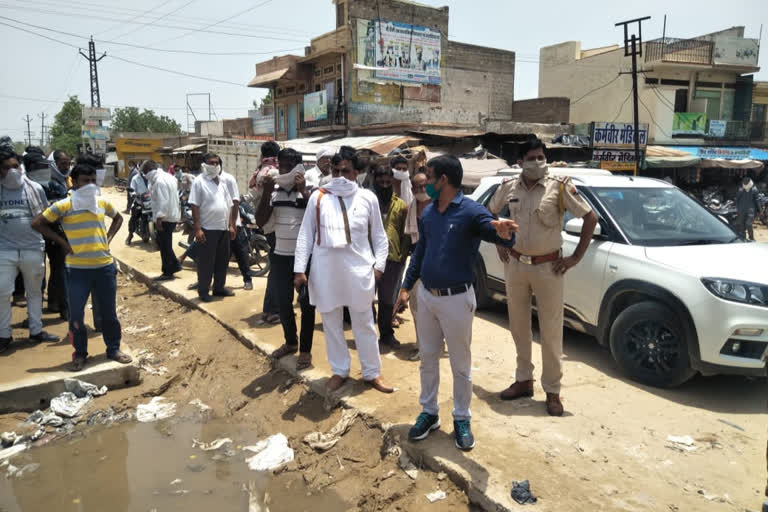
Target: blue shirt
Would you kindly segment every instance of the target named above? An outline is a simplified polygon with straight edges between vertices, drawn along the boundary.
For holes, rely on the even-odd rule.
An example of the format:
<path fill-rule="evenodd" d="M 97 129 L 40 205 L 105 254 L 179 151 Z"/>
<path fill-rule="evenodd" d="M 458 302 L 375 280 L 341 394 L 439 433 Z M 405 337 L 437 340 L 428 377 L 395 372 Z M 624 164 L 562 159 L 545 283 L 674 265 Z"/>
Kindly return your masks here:
<path fill-rule="evenodd" d="M 473 283 L 475 262 L 481 240 L 510 247 L 514 246 L 514 235 L 510 241 L 500 238 L 491 223 L 495 219 L 486 208 L 459 192 L 444 213 L 439 212 L 436 201 L 426 207 L 418 223 L 419 231 L 419 240 L 413 253 L 403 286 L 407 290 L 411 290 L 419 278 L 427 289 L 442 289 Z"/>

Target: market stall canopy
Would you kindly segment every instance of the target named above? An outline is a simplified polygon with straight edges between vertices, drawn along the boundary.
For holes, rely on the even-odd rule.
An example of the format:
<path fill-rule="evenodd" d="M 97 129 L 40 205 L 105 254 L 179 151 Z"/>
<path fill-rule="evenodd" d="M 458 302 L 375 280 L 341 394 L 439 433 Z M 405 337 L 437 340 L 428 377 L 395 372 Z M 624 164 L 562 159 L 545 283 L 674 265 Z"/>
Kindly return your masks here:
<path fill-rule="evenodd" d="M 285 76 L 288 72 L 290 68 L 285 68 L 261 75 L 256 76 L 248 83 L 248 87 L 259 87 L 263 86 L 268 85 L 279 80 Z"/>
<path fill-rule="evenodd" d="M 748 159 L 744 160 L 709 159 L 702 159 L 700 165 L 703 168 L 713 168 L 736 169 L 758 170 L 762 170 L 764 166 L 762 162 L 755 160 Z"/>
<path fill-rule="evenodd" d="M 495 176 L 500 170 L 510 168 L 505 160 L 496 158 L 492 159 L 460 159 L 463 170 L 463 175 L 462 186 L 473 188 L 479 186 L 482 178 L 486 177 Z"/>
<path fill-rule="evenodd" d="M 304 140 L 289 140 L 282 143 L 285 147 L 294 149 L 303 154 L 313 157 L 321 147 L 326 147 L 337 150 L 342 146 L 349 146 L 357 150 L 368 150 L 379 155 L 386 156 L 395 149 L 405 147 L 409 144 L 417 144 L 419 140 L 411 136 L 392 135 L 388 136 L 347 137 L 329 140 L 325 139 L 317 139 L 311 142 L 307 142 Z"/>
<path fill-rule="evenodd" d="M 699 166 L 701 159 L 687 152 L 675 148 L 660 146 L 648 146 L 646 149 L 645 168 L 677 168 Z"/>
<path fill-rule="evenodd" d="M 205 143 L 201 144 L 191 144 L 179 147 L 173 150 L 172 154 L 180 154 L 192 152 L 199 151 L 206 147 L 208 145 Z"/>

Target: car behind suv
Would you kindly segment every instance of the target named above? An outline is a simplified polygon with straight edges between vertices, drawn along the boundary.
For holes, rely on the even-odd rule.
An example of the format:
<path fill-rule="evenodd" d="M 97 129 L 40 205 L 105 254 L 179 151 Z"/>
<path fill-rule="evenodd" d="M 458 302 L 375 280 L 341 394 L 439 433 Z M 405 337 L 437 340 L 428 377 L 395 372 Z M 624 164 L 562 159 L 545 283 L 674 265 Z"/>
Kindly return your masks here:
<path fill-rule="evenodd" d="M 723 221 L 681 190 L 663 181 L 646 178 L 550 169 L 550 174 L 567 174 L 598 215 L 599 223 L 584 259 L 567 273 L 565 279 L 565 325 L 594 336 L 600 343 L 609 347 L 619 367 L 633 379 L 655 386 L 670 387 L 682 384 L 697 372 L 707 375 L 722 373 L 765 376 L 768 345 L 768 244 L 746 243 Z M 505 299 L 504 269 L 494 245 L 482 242 L 476 266 L 476 291 L 479 307 L 487 306 L 493 299 Z M 563 225 L 563 252 L 570 255 L 578 243 L 582 220 L 573 218 L 566 212 Z M 483 180 L 471 197 L 486 206 L 501 182 L 511 177 L 494 176 Z M 500 216 L 510 215 L 506 210 Z"/>

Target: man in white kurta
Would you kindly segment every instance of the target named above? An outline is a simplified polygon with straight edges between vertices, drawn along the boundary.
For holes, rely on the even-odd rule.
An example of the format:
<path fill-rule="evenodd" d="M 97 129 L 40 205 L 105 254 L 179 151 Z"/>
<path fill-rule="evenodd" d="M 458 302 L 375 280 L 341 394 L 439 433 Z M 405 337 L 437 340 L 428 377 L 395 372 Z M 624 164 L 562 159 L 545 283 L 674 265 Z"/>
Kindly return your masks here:
<path fill-rule="evenodd" d="M 308 286 L 310 302 L 321 313 L 328 357 L 333 374 L 327 385 L 329 391 L 335 391 L 346 381 L 350 372 L 350 354 L 344 337 L 343 320 L 343 307 L 348 307 L 364 380 L 381 392 L 390 393 L 394 390 L 381 379 L 381 360 L 379 355 L 378 340 L 371 308 L 374 299 L 375 283 L 385 269 L 388 250 L 387 236 L 382 223 L 378 201 L 373 192 L 357 187 L 355 169 L 345 169 L 343 174 L 312 194 L 309 199 L 297 240 L 294 269 L 296 289 L 307 283 L 306 270 L 311 257 L 311 268 Z"/>

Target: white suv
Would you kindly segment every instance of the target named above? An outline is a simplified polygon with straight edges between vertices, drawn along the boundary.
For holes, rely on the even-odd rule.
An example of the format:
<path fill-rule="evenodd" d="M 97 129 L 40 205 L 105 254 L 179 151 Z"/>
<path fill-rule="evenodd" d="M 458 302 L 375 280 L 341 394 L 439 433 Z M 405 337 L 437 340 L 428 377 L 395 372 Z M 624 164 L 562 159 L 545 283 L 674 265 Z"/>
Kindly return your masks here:
<path fill-rule="evenodd" d="M 562 172 L 552 167 L 550 174 L 569 174 L 582 195 L 593 207 L 599 218 L 595 234 L 583 260 L 565 275 L 565 325 L 594 336 L 600 343 L 609 347 L 617 363 L 631 378 L 655 386 L 671 387 L 685 382 L 698 371 L 705 375 L 720 373 L 765 376 L 768 353 L 768 244 L 746 243 L 723 221 L 681 190 L 663 181 L 647 178 L 600 174 L 593 171 L 570 170 Z M 505 299 L 504 269 L 493 244 L 482 242 L 475 271 L 478 307 L 487 306 L 493 300 Z M 578 243 L 582 222 L 566 213 L 564 220 L 563 249 L 565 255 L 571 254 Z M 470 197 L 486 205 L 501 182 L 514 172 L 485 179 Z"/>

